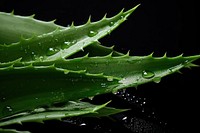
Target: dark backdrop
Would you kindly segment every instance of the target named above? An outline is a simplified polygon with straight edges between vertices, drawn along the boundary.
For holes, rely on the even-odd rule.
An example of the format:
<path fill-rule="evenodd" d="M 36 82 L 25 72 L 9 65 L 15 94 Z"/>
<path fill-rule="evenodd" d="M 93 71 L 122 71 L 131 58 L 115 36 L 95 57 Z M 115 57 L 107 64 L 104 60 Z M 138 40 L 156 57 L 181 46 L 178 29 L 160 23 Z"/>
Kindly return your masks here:
<path fill-rule="evenodd" d="M 123 9 L 128 10 L 140 2 L 141 5 L 124 23 L 109 35 L 99 41 L 104 45 L 110 46 L 114 45 L 117 50 L 126 53 L 129 49 L 131 55 L 147 55 L 154 52 L 154 56 L 162 56 L 166 51 L 168 56 L 176 56 L 181 54 L 186 55 L 192 55 L 200 53 L 199 39 L 197 35 L 197 19 L 199 15 L 197 9 L 197 2 L 194 0 L 187 1 L 177 0 L 102 0 L 51 0 L 53 1 L 45 0 L 41 1 L 31 0 L 0 0 L 0 11 L 7 12 L 15 11 L 15 14 L 24 16 L 36 14 L 35 18 L 38 19 L 48 21 L 57 19 L 56 23 L 67 27 L 73 20 L 77 26 L 78 25 L 86 23 L 89 16 L 92 15 L 92 21 L 96 21 L 102 18 L 106 12 L 109 18 Z M 184 74 L 174 74 L 163 78 L 159 84 L 151 83 L 139 86 L 137 90 L 134 88 L 130 88 L 125 92 L 118 92 L 117 97 L 109 94 L 104 96 L 103 101 L 100 95 L 91 101 L 95 103 L 100 103 L 110 99 L 114 99 L 112 106 L 123 107 L 130 107 L 134 110 L 128 112 L 128 114 L 123 114 L 115 117 L 119 126 L 119 131 L 121 130 L 125 132 L 139 132 L 143 133 L 152 132 L 171 132 L 182 133 L 188 131 L 192 132 L 198 122 L 198 115 L 199 95 L 198 96 L 200 68 L 194 68 L 190 69 L 184 69 L 180 71 Z M 101 121 L 104 123 L 109 123 L 107 126 L 105 124 L 99 123 L 92 125 L 92 121 L 97 122 L 96 118 L 95 120 L 79 120 L 79 123 L 84 122 L 88 124 L 84 127 L 84 131 L 89 132 L 89 128 L 95 128 L 91 131 L 111 132 L 118 131 L 118 127 L 108 122 L 108 119 Z M 69 121 L 66 120 L 66 125 L 62 123 L 62 128 L 70 129 L 69 126 Z M 83 128 L 79 126 L 75 126 L 73 130 L 77 128 L 82 130 Z M 51 129 L 57 128 L 53 123 L 54 126 L 48 128 Z M 129 96 L 130 95 L 135 98 L 130 100 Z M 124 121 L 127 115 L 129 119 L 125 121 Z M 200 60 L 195 63 L 200 65 Z M 39 127 L 42 128 L 41 124 Z"/>

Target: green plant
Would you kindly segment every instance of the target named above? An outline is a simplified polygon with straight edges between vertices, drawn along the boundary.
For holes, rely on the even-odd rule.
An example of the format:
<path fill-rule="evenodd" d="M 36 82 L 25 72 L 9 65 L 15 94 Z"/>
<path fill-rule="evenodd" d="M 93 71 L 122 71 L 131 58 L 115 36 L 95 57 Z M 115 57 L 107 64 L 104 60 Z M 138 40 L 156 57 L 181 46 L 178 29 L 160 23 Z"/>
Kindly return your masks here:
<path fill-rule="evenodd" d="M 167 57 L 166 54 L 162 57 L 153 57 L 153 53 L 147 56 L 129 56 L 129 52 L 125 54 L 118 52 L 111 48 L 100 45 L 99 39 L 109 34 L 122 23 L 127 19 L 127 18 L 139 5 L 125 12 L 123 10 L 115 16 L 111 18 L 104 17 L 99 22 L 91 22 L 90 17 L 85 25 L 76 26 L 72 23 L 70 27 L 63 27 L 52 22 L 46 22 L 34 19 L 33 16 L 25 17 L 14 15 L 14 13 L 0 13 L 0 19 L 1 23 L 0 28 L 0 53 L 0 82 L 1 86 L 0 91 L 0 132 L 19 132 L 11 129 L 4 129 L 5 126 L 17 123 L 28 122 L 40 122 L 52 119 L 61 119 L 66 117 L 81 116 L 93 116 L 98 117 L 105 116 L 125 111 L 127 109 L 118 109 L 106 106 L 109 102 L 102 105 L 95 105 L 81 101 L 82 99 L 106 93 L 116 92 L 121 89 L 125 89 L 129 87 L 133 87 L 150 82 L 160 82 L 161 78 L 168 75 L 176 72 L 185 67 L 192 67 L 197 65 L 191 63 L 199 58 L 200 55 L 190 56 L 184 57 L 181 55 L 174 57 Z M 57 106 L 56 103 L 62 103 L 61 106 Z"/>

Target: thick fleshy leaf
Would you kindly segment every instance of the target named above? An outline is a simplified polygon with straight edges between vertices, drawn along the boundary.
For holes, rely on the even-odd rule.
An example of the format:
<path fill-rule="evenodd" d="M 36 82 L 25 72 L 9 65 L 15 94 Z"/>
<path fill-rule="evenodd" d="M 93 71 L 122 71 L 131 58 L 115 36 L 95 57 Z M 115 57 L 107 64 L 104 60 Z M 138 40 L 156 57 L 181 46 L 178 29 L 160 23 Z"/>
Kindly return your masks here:
<path fill-rule="evenodd" d="M 31 133 L 28 131 L 18 131 L 14 129 L 4 129 L 0 128 L 0 132 L 3 133 Z"/>
<path fill-rule="evenodd" d="M 22 39 L 20 42 L 11 44 L 12 45 L 0 45 L 0 62 L 7 62 L 15 60 L 22 57 L 22 61 L 43 60 L 43 61 L 48 60 L 48 61 L 55 60 L 61 58 L 66 58 L 72 55 L 77 52 L 82 50 L 89 45 L 97 41 L 101 38 L 108 34 L 116 28 L 122 23 L 126 20 L 126 18 L 139 6 L 135 6 L 135 7 L 125 12 L 123 11 L 111 18 L 106 18 L 106 16 L 101 20 L 97 22 L 92 22 L 88 21 L 85 25 L 77 26 L 71 25 L 70 28 L 62 29 L 58 29 L 50 33 L 39 35 L 41 36 L 33 36 L 32 38 L 26 39 Z"/>
<path fill-rule="evenodd" d="M 160 82 L 161 78 L 178 71 L 183 68 L 197 66 L 192 63 L 200 57 L 200 55 L 183 57 L 182 55 L 175 57 L 153 57 L 152 55 L 146 56 L 129 56 L 129 54 L 124 55 L 118 52 L 113 51 L 113 47 L 110 48 L 99 45 L 98 40 L 108 34 L 122 23 L 139 5 L 125 12 L 123 10 L 118 14 L 110 19 L 105 17 L 101 20 L 97 22 L 91 22 L 89 18 L 87 23 L 80 26 L 76 26 L 72 23 L 71 27 L 64 27 L 57 25 L 52 22 L 45 22 L 33 19 L 33 17 L 25 17 L 17 16 L 12 14 L 0 13 L 0 20 L 2 23 L 0 30 L 5 31 L 0 33 L 0 61 L 0 126 L 4 126 L 16 123 L 29 122 L 43 122 L 44 120 L 59 119 L 66 117 L 79 116 L 100 117 L 115 114 L 126 110 L 117 109 L 109 107 L 106 107 L 107 103 L 102 105 L 94 105 L 87 103 L 82 103 L 79 100 L 98 95 L 117 91 L 124 88 L 133 87 L 150 82 Z M 7 129 L 0 129 L 3 133 L 4 131 L 17 133 L 19 131 Z M 64 102 L 70 103 L 64 106 L 59 105 Z M 78 100 L 78 102 L 73 102 Z"/>
<path fill-rule="evenodd" d="M 109 102 L 106 103 L 101 105 L 94 105 L 86 102 L 82 102 L 78 101 L 79 102 L 72 101 L 68 101 L 67 104 L 60 107 L 55 107 L 39 108 L 29 112 L 19 113 L 21 114 L 16 114 L 12 116 L 5 118 L 0 122 L 0 127 L 3 126 L 20 123 L 27 122 L 42 122 L 46 120 L 53 120 L 51 119 L 61 120 L 62 118 L 79 116 L 96 117 L 108 116 L 109 115 L 126 111 L 125 109 L 118 109 L 107 107 L 106 106 Z"/>
<path fill-rule="evenodd" d="M 0 84 L 1 82 L 0 94 L 2 98 L 0 107 L 1 111 L 1 118 L 10 115 L 21 112 L 21 111 L 32 110 L 37 107 L 48 105 L 57 102 L 80 99 L 106 93 L 115 92 L 115 91 L 129 87 L 135 87 L 141 84 L 147 83 L 152 81 L 159 82 L 161 78 L 180 70 L 181 68 L 193 66 L 192 62 L 199 58 L 199 55 L 186 57 L 179 56 L 175 57 L 152 57 L 152 55 L 140 57 L 136 56 L 130 56 L 126 55 L 118 57 L 113 57 L 111 55 L 103 57 L 84 57 L 67 60 L 63 59 L 50 62 L 22 63 L 18 60 L 15 62 L 3 63 L 0 69 Z"/>
<path fill-rule="evenodd" d="M 16 43 L 20 41 L 22 37 L 23 38 L 28 39 L 34 36 L 38 36 L 40 35 L 49 33 L 54 31 L 57 29 L 63 29 L 67 30 L 67 28 L 70 29 L 70 27 L 65 27 L 55 24 L 54 21 L 52 21 L 48 22 L 35 19 L 34 20 L 34 15 L 30 16 L 24 16 L 14 15 L 13 11 L 12 13 L 10 13 L 0 12 L 0 20 L 1 24 L 0 27 L 0 31 L 4 31 L 2 32 L 0 32 L 0 44 L 12 45 L 10 44 L 15 43 Z M 98 42 L 94 42 L 94 43 L 85 48 L 84 51 L 80 51 L 81 55 L 85 53 L 90 53 L 91 56 L 95 56 L 104 55 L 108 54 L 113 51 L 114 54 L 118 55 L 122 55 L 122 54 L 113 50 L 113 47 L 109 48 L 99 44 Z"/>
<path fill-rule="evenodd" d="M 62 29 L 66 28 L 59 25 L 56 25 L 53 20 L 49 22 L 38 20 L 33 18 L 34 16 L 35 15 L 29 16 L 24 16 L 14 15 L 13 11 L 12 13 L 0 12 L 0 20 L 1 24 L 0 27 L 0 31 L 4 31 L 2 32 L 0 32 L 0 44 L 4 44 L 8 45 L 10 44 L 19 42 L 22 37 L 26 39 L 33 37 L 34 35 L 36 36 L 48 33 L 54 31 L 58 28 L 61 29 Z"/>

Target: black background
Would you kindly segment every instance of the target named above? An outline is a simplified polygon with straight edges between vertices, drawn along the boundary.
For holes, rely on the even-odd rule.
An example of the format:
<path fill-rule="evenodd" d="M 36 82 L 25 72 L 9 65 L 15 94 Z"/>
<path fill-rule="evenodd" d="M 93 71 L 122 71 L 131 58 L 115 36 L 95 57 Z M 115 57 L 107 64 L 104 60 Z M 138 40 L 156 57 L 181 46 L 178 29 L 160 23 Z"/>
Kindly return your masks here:
<path fill-rule="evenodd" d="M 175 0 L 102 0 L 54 0 L 51 1 L 47 0 L 40 1 L 30 0 L 19 0 L 15 1 L 9 0 L 0 0 L 0 11 L 5 12 L 10 12 L 14 10 L 15 14 L 25 16 L 36 14 L 34 18 L 47 21 L 56 19 L 56 23 L 60 25 L 66 26 L 70 25 L 73 20 L 76 26 L 78 25 L 86 23 L 89 16 L 92 15 L 92 21 L 96 21 L 102 18 L 107 12 L 107 16 L 110 17 L 118 13 L 123 8 L 127 10 L 140 3 L 140 7 L 121 25 L 109 35 L 101 39 L 100 42 L 104 45 L 110 46 L 115 45 L 115 49 L 125 53 L 129 50 L 131 55 L 147 55 L 154 52 L 154 56 L 163 56 L 166 51 L 168 56 L 176 56 L 181 54 L 185 55 L 193 55 L 200 54 L 199 39 L 197 35 L 197 20 L 199 15 L 197 9 L 197 2 L 194 0 L 187 1 Z M 91 102 L 98 103 L 102 103 L 109 99 L 113 99 L 113 104 L 110 106 L 125 107 L 130 107 L 134 110 L 128 112 L 128 114 L 122 114 L 128 116 L 134 121 L 132 126 L 136 125 L 136 121 L 140 121 L 142 126 L 144 123 L 159 127 L 159 130 L 138 130 L 130 128 L 130 123 L 118 120 L 123 126 L 119 130 L 126 132 L 138 132 L 142 133 L 165 132 L 179 133 L 188 132 L 192 132 L 196 127 L 195 123 L 198 124 L 199 88 L 199 82 L 200 68 L 193 68 L 191 69 L 185 69 L 181 70 L 182 74 L 177 73 L 163 78 L 159 84 L 151 83 L 139 86 L 137 90 L 134 88 L 129 88 L 125 94 L 130 94 L 136 97 L 136 99 L 128 102 L 126 96 L 119 95 L 119 99 L 112 95 L 104 95 L 102 101 L 101 96 L 97 97 Z M 117 127 L 110 124 L 110 129 L 108 130 L 100 129 L 104 132 L 111 132 L 117 130 Z M 139 106 L 138 101 L 141 102 L 145 100 L 145 106 Z M 86 126 L 83 131 L 89 132 L 90 126 Z M 56 129 L 56 124 L 49 124 L 55 127 L 47 127 L 50 129 Z M 105 123 L 110 121 L 106 119 L 101 122 Z M 142 108 L 146 110 L 142 114 L 141 112 Z M 195 63 L 200 65 L 200 61 L 196 61 Z M 98 124 L 104 128 L 103 124 Z M 78 127 L 74 126 L 73 130 Z M 88 120 L 80 120 L 84 122 Z M 90 125 L 91 121 L 87 123 Z M 93 131 L 97 132 L 99 129 Z M 42 128 L 41 124 L 39 127 Z M 79 127 L 78 129 L 83 129 Z"/>

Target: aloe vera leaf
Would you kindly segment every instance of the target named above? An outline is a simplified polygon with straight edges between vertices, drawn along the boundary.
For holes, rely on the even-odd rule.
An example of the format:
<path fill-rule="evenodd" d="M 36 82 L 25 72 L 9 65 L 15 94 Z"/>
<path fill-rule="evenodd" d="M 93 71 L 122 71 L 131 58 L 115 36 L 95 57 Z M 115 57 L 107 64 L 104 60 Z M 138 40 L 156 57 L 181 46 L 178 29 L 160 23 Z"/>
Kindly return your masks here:
<path fill-rule="evenodd" d="M 126 20 L 126 19 L 138 6 L 138 5 L 133 8 L 125 12 L 123 11 L 111 18 L 106 18 L 106 16 L 101 20 L 97 22 L 92 22 L 92 23 L 89 21 L 85 24 L 81 26 L 76 26 L 72 25 L 71 27 L 66 29 L 56 30 L 50 33 L 44 34 L 40 36 L 35 36 L 31 38 L 27 39 L 22 39 L 20 42 L 11 44 L 12 45 L 0 45 L 0 62 L 8 62 L 22 57 L 22 61 L 30 61 L 38 59 L 46 60 L 50 61 L 51 60 L 55 60 L 61 58 L 66 58 L 75 53 L 82 50 L 87 46 L 89 45 L 108 34 Z"/>
<path fill-rule="evenodd" d="M 53 66 L 42 66 L 36 67 L 29 65 L 30 66 L 18 67 L 18 68 L 10 66 L 1 70 L 3 70 L 0 75 L 1 88 L 0 95 L 1 99 L 0 110 L 0 118 L 10 115 L 28 110 L 32 110 L 35 108 L 42 106 L 50 105 L 56 102 L 60 102 L 64 101 L 75 100 L 92 96 L 96 95 L 99 93 L 103 93 L 107 92 L 110 87 L 113 87 L 113 83 L 118 83 L 118 80 L 114 80 L 112 83 L 107 81 L 107 77 L 102 74 L 97 74 L 91 75 L 85 74 L 85 71 L 72 71 L 64 69 L 56 68 L 52 65 Z M 74 93 L 79 93 L 78 95 Z"/>
<path fill-rule="evenodd" d="M 105 108 L 106 106 L 109 102 L 106 103 L 101 105 L 96 105 L 90 104 L 86 102 L 79 102 L 69 101 L 68 104 L 63 107 L 52 107 L 45 109 L 41 111 L 34 112 L 30 112 L 29 114 L 16 117 L 0 122 L 0 127 L 9 125 L 18 123 L 27 122 L 42 122 L 46 120 L 50 120 L 54 119 L 60 120 L 63 118 L 70 117 L 79 116 L 87 114 L 95 114 L 93 115 L 98 114 L 98 110 Z M 116 112 L 114 108 L 110 108 L 106 107 L 109 108 L 106 110 L 110 113 Z"/>
<path fill-rule="evenodd" d="M 5 44 L 7 45 L 18 42 L 20 41 L 22 37 L 27 39 L 33 37 L 33 36 L 37 36 L 51 32 L 55 31 L 57 29 L 70 29 L 70 27 L 65 27 L 55 24 L 54 21 L 47 22 L 45 21 L 38 20 L 34 18 L 34 15 L 28 16 L 24 16 L 14 15 L 13 11 L 12 13 L 10 13 L 0 12 L 0 21 L 1 23 L 0 27 L 0 31 L 4 31 L 2 32 L 0 32 L 0 44 Z M 94 42 L 93 44 L 85 48 L 84 50 L 85 51 L 80 53 L 90 53 L 91 56 L 95 55 L 105 55 L 113 51 L 113 53 L 117 55 L 121 55 L 121 53 L 114 51 L 112 47 L 110 48 L 101 45 L 100 46 L 98 42 Z"/>
<path fill-rule="evenodd" d="M 129 87 L 135 87 L 141 84 L 153 81 L 155 82 L 159 82 L 161 78 L 165 76 L 173 73 L 180 70 L 181 68 L 186 67 L 195 66 L 191 63 L 200 57 L 199 55 L 195 56 L 184 57 L 180 56 L 170 58 L 165 56 L 161 57 L 152 57 L 152 55 L 141 57 L 134 56 L 132 57 L 126 55 L 119 57 L 112 57 L 111 55 L 104 57 L 85 57 L 68 60 L 64 60 L 54 61 L 54 65 L 48 64 L 52 62 L 43 62 L 32 64 L 26 64 L 26 66 L 20 66 L 20 63 L 0 68 L 0 84 L 1 82 L 0 94 L 2 101 L 0 105 L 1 113 L 1 118 L 10 115 L 28 110 L 32 110 L 35 108 L 57 102 L 75 100 L 93 96 L 106 93 L 112 92 Z"/>
<path fill-rule="evenodd" d="M 111 117 L 109 116 L 117 114 L 127 111 L 131 109 L 122 109 L 110 107 L 105 107 L 101 109 L 100 109 L 95 113 L 90 113 L 82 115 L 80 116 L 83 117 L 94 117 L 98 118 L 103 117 Z"/>
<path fill-rule="evenodd" d="M 66 28 L 59 25 L 56 25 L 53 20 L 49 22 L 38 20 L 33 18 L 34 16 L 35 15 L 28 16 L 24 16 L 14 15 L 14 13 L 12 12 L 10 13 L 0 12 L 0 20 L 1 24 L 0 27 L 0 31 L 2 31 L 4 32 L 0 32 L 0 44 L 10 44 L 14 43 L 19 42 L 22 37 L 27 39 L 33 37 L 34 35 L 36 36 L 48 33 L 53 31 L 57 29 L 58 28 L 62 29 Z"/>
<path fill-rule="evenodd" d="M 3 133 L 31 133 L 28 131 L 18 131 L 14 129 L 4 129 L 0 128 L 0 132 Z"/>
<path fill-rule="evenodd" d="M 112 53 L 112 56 L 117 56 L 124 55 L 124 54 L 115 50 L 114 51 L 114 46 L 108 47 L 101 45 L 99 43 L 95 43 L 85 48 L 84 51 L 79 51 L 83 54 L 80 54 L 83 56 L 87 54 L 89 54 L 90 57 L 99 56 L 105 56 L 111 53 Z M 73 55 L 75 58 L 75 56 L 78 57 L 82 57 L 80 56 Z"/>
<path fill-rule="evenodd" d="M 164 56 L 160 57 L 155 57 L 151 54 L 147 56 L 129 56 L 129 52 L 125 55 L 114 57 L 113 58 L 112 53 L 106 56 L 94 57 L 88 57 L 88 55 L 82 57 L 71 59 L 62 59 L 50 62 L 35 62 L 31 65 L 36 66 L 47 66 L 53 64 L 54 64 L 55 67 L 74 71 L 78 71 L 85 70 L 87 74 L 97 74 L 101 73 L 105 76 L 109 77 L 114 77 L 117 79 L 123 79 L 128 77 L 132 77 L 138 75 L 138 80 L 137 83 L 135 78 L 135 83 L 139 84 L 143 84 L 143 82 L 155 80 L 164 76 L 172 73 L 184 67 L 196 66 L 192 62 L 200 58 L 200 55 L 189 56 L 183 57 L 185 56 L 181 55 L 174 57 L 167 57 L 166 54 Z M 16 62 L 16 66 L 20 67 L 21 62 L 17 64 L 17 60 Z M 149 74 L 152 73 L 152 78 Z M 9 65 L 13 64 L 13 62 L 9 64 Z M 146 75 L 146 79 L 144 78 Z"/>

